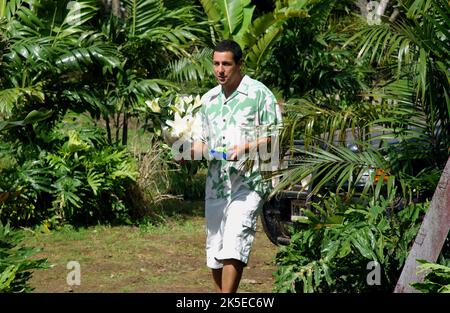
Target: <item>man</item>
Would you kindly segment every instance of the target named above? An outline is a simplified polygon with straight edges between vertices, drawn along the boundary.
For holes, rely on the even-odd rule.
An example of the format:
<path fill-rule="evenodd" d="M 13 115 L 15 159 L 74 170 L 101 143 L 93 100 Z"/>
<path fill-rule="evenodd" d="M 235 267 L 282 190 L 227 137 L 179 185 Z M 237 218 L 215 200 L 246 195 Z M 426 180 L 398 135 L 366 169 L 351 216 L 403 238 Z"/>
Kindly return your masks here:
<path fill-rule="evenodd" d="M 239 45 L 231 40 L 224 40 L 215 47 L 213 54 L 213 65 L 214 73 L 219 85 L 207 92 L 202 98 L 201 114 L 204 133 L 204 142 L 193 142 L 192 156 L 201 154 L 209 156 L 205 201 L 205 210 L 207 234 L 206 250 L 207 266 L 211 268 L 214 285 L 217 292 L 236 292 L 238 288 L 244 268 L 247 264 L 256 229 L 257 216 L 262 205 L 262 201 L 269 188 L 260 174 L 261 161 L 259 157 L 255 158 L 248 169 L 248 155 L 256 151 L 267 149 L 267 145 L 274 144 L 274 133 L 268 129 L 276 129 L 281 123 L 281 112 L 271 91 L 261 83 L 241 73 L 242 59 L 242 51 Z M 213 158 L 211 152 L 216 152 Z"/>

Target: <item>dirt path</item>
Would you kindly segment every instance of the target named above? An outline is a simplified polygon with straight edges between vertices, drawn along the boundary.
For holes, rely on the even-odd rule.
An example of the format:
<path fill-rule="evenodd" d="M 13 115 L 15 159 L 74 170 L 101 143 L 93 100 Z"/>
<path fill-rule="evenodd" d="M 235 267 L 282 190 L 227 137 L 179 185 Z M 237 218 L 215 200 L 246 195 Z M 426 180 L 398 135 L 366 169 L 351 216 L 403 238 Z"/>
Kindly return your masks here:
<path fill-rule="evenodd" d="M 210 270 L 205 267 L 204 253 L 205 235 L 202 216 L 191 216 L 181 221 L 170 221 L 163 226 L 131 227 L 109 227 L 99 226 L 76 231 L 72 230 L 53 232 L 49 234 L 37 234 L 28 236 L 26 244 L 45 249 L 36 256 L 48 258 L 52 268 L 35 272 L 30 284 L 35 288 L 35 292 L 166 292 L 172 293 L 183 292 L 205 293 L 213 291 L 210 276 Z M 258 222 L 256 238 L 249 264 L 244 272 L 239 292 L 271 292 L 273 287 L 274 257 L 278 248 L 268 241 L 259 220 Z M 69 286 L 65 280 L 71 270 L 66 268 L 68 261 L 76 261 L 80 264 L 81 282 L 79 286 Z"/>

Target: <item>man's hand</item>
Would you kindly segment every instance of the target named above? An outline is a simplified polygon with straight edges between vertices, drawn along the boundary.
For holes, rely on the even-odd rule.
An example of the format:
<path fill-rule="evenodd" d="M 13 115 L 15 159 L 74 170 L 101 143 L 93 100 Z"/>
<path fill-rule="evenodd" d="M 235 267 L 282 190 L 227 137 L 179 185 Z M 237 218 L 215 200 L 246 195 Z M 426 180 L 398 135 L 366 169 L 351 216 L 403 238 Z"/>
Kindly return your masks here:
<path fill-rule="evenodd" d="M 227 160 L 230 161 L 237 161 L 242 159 L 246 157 L 246 154 L 248 154 L 251 148 L 255 144 L 251 143 L 247 143 L 245 144 L 239 145 L 235 145 L 230 149 L 227 150 Z"/>
<path fill-rule="evenodd" d="M 238 156 L 241 157 L 245 152 L 245 146 L 243 149 L 242 146 L 234 145 L 231 149 L 227 149 L 226 158 L 229 161 L 236 161 L 238 160 Z"/>
<path fill-rule="evenodd" d="M 227 160 L 230 161 L 236 161 L 242 159 L 247 156 L 250 152 L 250 154 L 255 153 L 261 144 L 267 144 L 271 142 L 271 138 L 269 137 L 264 137 L 252 142 L 243 144 L 241 145 L 234 145 L 231 149 L 227 149 Z"/>
<path fill-rule="evenodd" d="M 207 155 L 207 148 L 206 144 L 201 141 L 195 141 L 192 143 L 191 154 L 191 160 L 200 160 L 204 157 L 203 156 Z"/>

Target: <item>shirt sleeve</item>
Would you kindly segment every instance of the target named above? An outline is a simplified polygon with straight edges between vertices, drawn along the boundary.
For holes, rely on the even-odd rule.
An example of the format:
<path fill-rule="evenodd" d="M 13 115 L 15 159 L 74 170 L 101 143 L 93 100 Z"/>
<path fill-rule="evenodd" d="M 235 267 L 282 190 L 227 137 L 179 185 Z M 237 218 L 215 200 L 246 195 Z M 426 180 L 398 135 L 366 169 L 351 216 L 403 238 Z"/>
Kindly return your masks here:
<path fill-rule="evenodd" d="M 201 99 L 201 106 L 198 112 L 201 128 L 201 140 L 204 142 L 208 140 L 209 136 L 208 128 L 208 124 L 206 116 L 206 106 L 207 106 L 205 94 Z"/>
<path fill-rule="evenodd" d="M 271 91 L 267 89 L 263 89 L 260 96 L 259 107 L 258 139 L 269 138 L 271 139 L 269 143 L 263 147 L 259 146 L 260 168 L 263 171 L 276 171 L 279 167 L 279 136 L 282 125 L 282 116 L 280 107 Z"/>
<path fill-rule="evenodd" d="M 277 102 L 275 97 L 271 91 L 265 88 L 266 89 L 262 89 L 259 99 L 258 109 L 259 111 L 259 119 L 258 124 L 260 129 L 259 133 L 259 137 L 269 137 L 272 135 L 278 135 L 280 129 L 282 125 L 282 116 L 280 107 Z"/>

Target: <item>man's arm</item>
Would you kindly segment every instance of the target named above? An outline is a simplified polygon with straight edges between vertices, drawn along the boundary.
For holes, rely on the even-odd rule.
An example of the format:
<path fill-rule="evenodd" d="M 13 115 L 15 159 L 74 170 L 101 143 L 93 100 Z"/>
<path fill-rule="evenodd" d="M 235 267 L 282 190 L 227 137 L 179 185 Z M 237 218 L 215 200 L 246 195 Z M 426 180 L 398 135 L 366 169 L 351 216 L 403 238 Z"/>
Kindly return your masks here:
<path fill-rule="evenodd" d="M 271 142 L 271 137 L 265 137 L 263 138 L 258 138 L 257 140 L 247 143 L 245 143 L 241 145 L 237 145 L 233 147 L 227 151 L 227 159 L 233 161 L 235 161 L 241 158 L 247 154 L 253 152 L 251 153 L 256 153 L 260 147 L 262 145 L 266 144 L 266 148 Z"/>
<path fill-rule="evenodd" d="M 193 142 L 191 146 L 191 160 L 201 160 L 203 157 L 207 155 L 207 145 L 202 141 L 198 140 Z"/>

